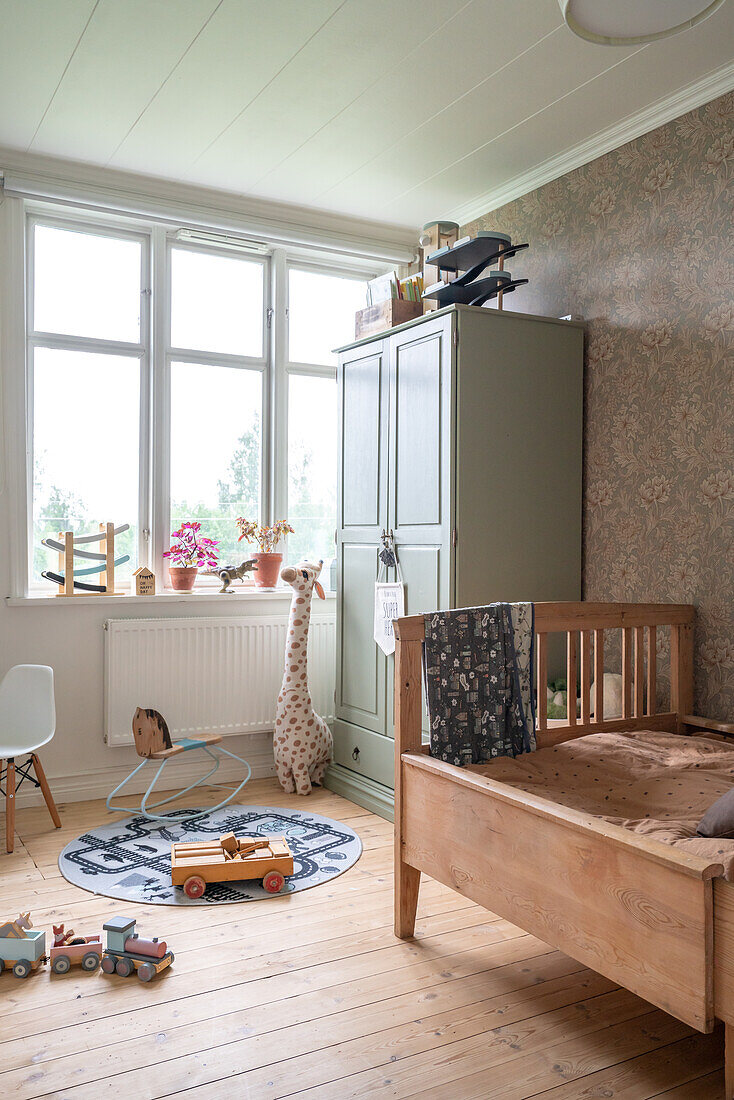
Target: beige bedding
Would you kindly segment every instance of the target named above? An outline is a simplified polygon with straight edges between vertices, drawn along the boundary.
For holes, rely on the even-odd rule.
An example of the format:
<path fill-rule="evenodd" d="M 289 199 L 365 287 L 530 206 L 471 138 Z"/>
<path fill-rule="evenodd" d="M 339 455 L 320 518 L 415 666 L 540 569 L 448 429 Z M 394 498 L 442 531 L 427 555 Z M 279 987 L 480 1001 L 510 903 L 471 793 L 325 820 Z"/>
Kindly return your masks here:
<path fill-rule="evenodd" d="M 734 745 L 718 739 L 686 736 L 654 731 L 596 733 L 513 759 L 503 758 L 469 769 L 562 805 L 586 812 L 621 826 L 723 864 L 726 879 L 734 880 L 734 840 L 697 838 L 695 829 L 707 809 L 734 784 Z"/>

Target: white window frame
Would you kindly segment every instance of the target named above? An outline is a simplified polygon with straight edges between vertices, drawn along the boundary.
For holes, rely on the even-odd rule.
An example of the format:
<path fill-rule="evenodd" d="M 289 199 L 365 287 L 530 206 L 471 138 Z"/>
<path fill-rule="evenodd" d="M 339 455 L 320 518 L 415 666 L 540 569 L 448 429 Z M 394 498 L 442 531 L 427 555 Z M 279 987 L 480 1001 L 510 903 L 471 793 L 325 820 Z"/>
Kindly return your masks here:
<path fill-rule="evenodd" d="M 33 508 L 34 428 L 34 352 L 39 348 L 119 355 L 139 360 L 140 411 L 139 419 L 138 514 L 138 558 L 141 563 L 147 562 L 148 552 L 146 544 L 150 528 L 150 486 L 151 388 L 152 380 L 150 294 L 151 252 L 150 234 L 138 229 L 127 228 L 94 219 L 79 219 L 72 216 L 32 214 L 27 215 L 25 230 L 26 280 L 25 309 L 26 355 L 26 490 L 27 508 L 26 577 L 24 594 L 30 590 L 47 591 L 30 576 L 30 565 L 33 560 Z M 64 335 L 36 330 L 34 323 L 34 232 L 37 225 L 93 235 L 136 241 L 141 244 L 140 298 L 140 341 L 136 343 L 98 338 Z"/>
<path fill-rule="evenodd" d="M 271 430 L 270 397 L 268 379 L 271 357 L 269 336 L 272 325 L 272 293 L 271 258 L 269 254 L 247 252 L 205 243 L 180 240 L 177 235 L 161 227 L 154 227 L 154 252 L 161 268 L 158 294 L 154 293 L 157 338 L 155 360 L 162 367 L 155 372 L 156 389 L 153 442 L 153 497 L 151 567 L 157 575 L 168 579 L 167 564 L 163 554 L 170 544 L 171 368 L 172 362 L 187 362 L 196 364 L 222 366 L 259 372 L 262 376 L 260 483 L 260 523 L 269 512 L 267 455 Z M 262 354 L 258 357 L 201 351 L 173 346 L 171 338 L 172 294 L 172 271 L 171 254 L 176 249 L 232 258 L 236 256 L 259 265 L 263 270 Z M 214 578 L 199 577 L 197 585 L 214 587 L 217 583 Z"/>
<path fill-rule="evenodd" d="M 343 267 L 284 256 L 283 273 L 279 284 L 284 296 L 282 307 L 278 312 L 285 320 L 285 329 L 281 340 L 282 358 L 280 362 L 276 359 L 276 376 L 280 375 L 281 381 L 278 390 L 279 414 L 284 433 L 284 460 L 275 469 L 274 482 L 283 505 L 279 514 L 285 517 L 288 511 L 288 477 L 290 456 L 288 452 L 289 398 L 289 380 L 291 375 L 333 379 L 336 383 L 337 371 L 336 365 L 303 363 L 290 359 L 289 328 L 288 324 L 289 306 L 290 271 L 299 270 L 358 281 L 365 281 L 375 275 L 368 275 L 358 267 L 351 267 L 348 263 Z M 335 535 L 337 519 L 335 514 Z"/>
<path fill-rule="evenodd" d="M 176 361 L 207 363 L 259 370 L 263 377 L 262 403 L 261 522 L 273 522 L 288 515 L 288 384 L 290 373 L 336 379 L 336 367 L 288 361 L 288 292 L 291 267 L 364 282 L 382 272 L 384 264 L 355 257 L 324 254 L 322 259 L 310 249 L 261 246 L 250 250 L 245 239 L 235 253 L 264 265 L 263 356 L 258 358 L 175 348 L 170 343 L 171 293 L 171 250 L 178 248 L 232 257 L 232 237 L 218 228 L 206 233 L 197 227 L 195 240 L 180 237 L 185 226 L 143 218 L 87 211 L 40 202 L 13 201 L 7 224 L 8 264 L 0 282 L 5 281 L 8 324 L 3 338 L 5 363 L 23 362 L 22 378 L 16 373 L 6 388 L 7 407 L 24 411 L 9 439 L 7 479 L 11 494 L 11 514 L 16 518 L 11 567 L 11 597 L 49 596 L 30 574 L 33 552 L 33 349 L 42 346 L 137 356 L 141 363 L 139 502 L 139 565 L 147 565 L 169 584 L 164 552 L 170 541 L 170 363 Z M 36 223 L 141 241 L 141 344 L 34 332 L 33 326 L 33 234 Z M 227 236 L 228 245 L 216 243 Z"/>

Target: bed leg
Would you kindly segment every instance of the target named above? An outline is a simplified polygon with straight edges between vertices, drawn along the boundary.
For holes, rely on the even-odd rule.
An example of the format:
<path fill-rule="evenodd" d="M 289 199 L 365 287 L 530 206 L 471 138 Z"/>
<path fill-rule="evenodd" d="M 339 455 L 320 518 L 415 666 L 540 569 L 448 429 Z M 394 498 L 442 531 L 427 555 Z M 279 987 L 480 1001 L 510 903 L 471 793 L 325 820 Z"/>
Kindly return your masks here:
<path fill-rule="evenodd" d="M 394 624 L 396 646 L 394 675 L 395 691 L 394 729 L 395 733 L 395 810 L 394 879 L 395 935 L 402 939 L 411 938 L 414 934 L 421 871 L 403 861 L 403 842 L 406 821 L 404 753 L 420 753 L 422 743 L 421 710 L 422 687 L 421 658 L 425 629 L 422 615 L 411 619 L 399 619 Z"/>
<path fill-rule="evenodd" d="M 725 1100 L 734 1100 L 734 1024 L 725 1023 Z"/>
<path fill-rule="evenodd" d="M 398 938 L 405 939 L 411 938 L 414 934 L 421 872 L 417 869 L 400 861 L 396 861 L 395 872 L 394 904 L 395 910 L 395 934 Z"/>

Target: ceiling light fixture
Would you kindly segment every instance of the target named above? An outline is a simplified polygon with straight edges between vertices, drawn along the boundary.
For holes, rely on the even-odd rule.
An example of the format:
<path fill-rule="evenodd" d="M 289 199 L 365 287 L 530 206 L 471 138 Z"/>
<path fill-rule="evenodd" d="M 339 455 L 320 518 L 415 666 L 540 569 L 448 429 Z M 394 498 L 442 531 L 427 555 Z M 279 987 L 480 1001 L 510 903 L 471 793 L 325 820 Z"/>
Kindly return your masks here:
<path fill-rule="evenodd" d="M 710 16 L 723 4 L 723 0 L 615 0 L 558 0 L 563 17 L 567 25 L 576 35 L 595 44 L 625 46 L 648 43 L 670 36 L 693 27 Z"/>

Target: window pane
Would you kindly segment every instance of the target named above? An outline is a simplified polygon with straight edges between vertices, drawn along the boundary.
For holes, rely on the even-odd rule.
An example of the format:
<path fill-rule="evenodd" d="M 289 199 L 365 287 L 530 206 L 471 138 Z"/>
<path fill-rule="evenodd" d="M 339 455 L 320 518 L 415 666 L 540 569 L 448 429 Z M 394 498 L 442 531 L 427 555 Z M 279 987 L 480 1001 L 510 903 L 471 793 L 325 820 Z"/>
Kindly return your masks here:
<path fill-rule="evenodd" d="M 205 252 L 174 248 L 171 252 L 171 272 L 172 288 L 171 343 L 173 347 L 254 357 L 263 357 L 263 294 L 264 268 L 262 264 L 237 258 L 214 255 Z"/>
<path fill-rule="evenodd" d="M 355 325 L 355 312 L 366 305 L 367 282 L 292 268 L 289 272 L 289 362 L 329 365 L 337 363 L 332 349 L 346 344 L 354 339 Z"/>
<path fill-rule="evenodd" d="M 140 343 L 141 263 L 141 242 L 133 240 L 36 225 L 34 233 L 34 323 L 36 331 Z"/>
<path fill-rule="evenodd" d="M 99 523 L 130 524 L 130 529 L 115 539 L 115 556 L 130 555 L 130 560 L 116 569 L 116 582 L 127 582 L 137 565 L 138 529 L 139 385 L 140 367 L 138 358 L 36 348 L 34 359 L 34 459 L 32 584 L 49 585 L 41 577 L 41 569 L 59 570 L 58 554 L 41 546 L 41 539 L 69 529 L 79 535 L 97 532 Z M 92 568 L 94 561 L 79 558 L 74 568 Z M 99 583 L 94 573 L 78 577 L 83 583 Z M 101 549 L 93 545 L 82 548 L 96 553 Z"/>
<path fill-rule="evenodd" d="M 197 520 L 202 523 L 202 535 L 219 541 L 219 559 L 222 564 L 239 564 L 249 556 L 249 546 L 239 542 L 235 518 L 259 519 L 260 511 L 262 385 L 260 372 L 235 368 L 174 362 L 171 369 L 171 531 L 176 530 L 182 521 Z"/>
<path fill-rule="evenodd" d="M 334 379 L 289 375 L 288 475 L 288 521 L 296 531 L 288 539 L 288 561 L 293 564 L 302 559 L 325 560 L 322 575 L 324 587 L 329 588 L 329 565 L 335 553 L 334 536 L 336 520 L 337 400 L 337 388 Z"/>

